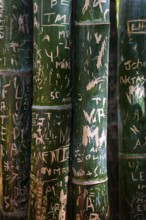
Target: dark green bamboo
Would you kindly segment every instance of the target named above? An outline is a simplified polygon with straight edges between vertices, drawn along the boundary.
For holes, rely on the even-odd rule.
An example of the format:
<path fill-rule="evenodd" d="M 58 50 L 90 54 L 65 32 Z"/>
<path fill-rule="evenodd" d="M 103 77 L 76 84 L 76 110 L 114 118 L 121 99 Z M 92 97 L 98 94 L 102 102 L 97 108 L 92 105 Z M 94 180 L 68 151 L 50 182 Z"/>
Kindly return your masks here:
<path fill-rule="evenodd" d="M 146 91 L 146 20 L 146 0 L 121 0 L 120 4 L 119 21 L 119 48 L 118 71 L 119 100 L 119 163 L 120 201 L 120 219 L 137 220 L 146 219 Z"/>
<path fill-rule="evenodd" d="M 72 162 L 72 171 L 73 195 L 73 219 L 108 219 L 109 214 L 108 211 L 108 198 L 107 175 L 106 137 L 107 131 L 107 93 L 108 71 L 109 34 L 109 1 L 90 1 L 76 0 L 74 7 L 75 12 L 74 35 L 74 62 L 73 66 L 74 78 L 74 100 L 73 123 L 73 139 Z"/>
<path fill-rule="evenodd" d="M 30 153 L 31 131 L 31 117 L 32 83 L 32 1 L 6 0 L 0 0 L 0 204 L 2 219 L 27 219 L 28 207 L 29 185 L 30 165 L 30 161 L 29 157 Z"/>
<path fill-rule="evenodd" d="M 110 211 L 110 219 L 113 220 L 118 220 L 119 211 L 119 203 L 118 205 L 119 200 L 118 195 L 119 197 L 119 193 L 118 172 L 118 124 L 117 103 L 117 35 L 116 6 L 116 0 L 110 0 L 110 38 L 109 59 L 109 70 L 108 91 L 108 122 L 107 143 L 107 150 L 108 148 L 107 155 L 108 161 L 107 165 L 108 173 L 109 180 L 108 178 L 108 183 Z"/>
<path fill-rule="evenodd" d="M 66 211 L 68 187 L 69 161 L 70 138 L 71 122 L 71 52 L 70 48 L 71 10 L 71 0 L 52 1 L 44 0 L 35 0 L 34 5 L 34 85 L 32 115 L 32 139 L 31 162 L 31 176 L 30 191 L 29 214 L 29 220 L 45 220 L 66 219 Z"/>

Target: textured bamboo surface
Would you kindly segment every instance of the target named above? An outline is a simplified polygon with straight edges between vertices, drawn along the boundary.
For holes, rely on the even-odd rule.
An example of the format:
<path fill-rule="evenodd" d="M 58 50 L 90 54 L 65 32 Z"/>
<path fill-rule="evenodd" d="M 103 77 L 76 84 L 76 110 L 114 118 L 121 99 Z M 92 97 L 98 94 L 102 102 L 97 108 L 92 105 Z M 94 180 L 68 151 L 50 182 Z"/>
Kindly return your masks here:
<path fill-rule="evenodd" d="M 0 182 L 1 188 L 0 197 L 0 206 L 2 214 L 2 219 L 26 219 L 28 211 L 29 183 L 30 169 L 31 121 L 32 88 L 32 2 L 13 0 L 10 1 L 6 0 L 5 1 L 1 0 L 0 3 L 0 174 Z"/>
<path fill-rule="evenodd" d="M 71 81 L 71 6 L 71 0 L 52 1 L 42 0 L 34 0 L 34 67 L 33 88 L 32 125 L 32 137 L 31 160 L 31 173 L 30 190 L 29 213 L 29 220 L 45 220 L 66 219 L 66 211 L 68 190 L 69 160 L 71 121 L 72 102 L 71 97 L 72 84 Z"/>
<path fill-rule="evenodd" d="M 73 136 L 72 159 L 72 176 L 73 198 L 73 219 L 108 219 L 109 214 L 108 211 L 108 198 L 107 175 L 107 156 L 106 149 L 107 141 L 106 143 L 107 127 L 107 98 L 108 66 L 109 42 L 109 1 L 102 1 L 98 2 L 88 1 L 82 1 L 76 0 L 74 7 L 74 46 L 73 69 L 74 82 L 73 103 Z"/>
<path fill-rule="evenodd" d="M 146 79 L 145 75 L 146 67 L 146 28 L 146 1 L 140 0 L 135 1 L 127 0 L 121 0 L 120 4 L 119 19 L 119 48 L 118 71 L 119 99 L 119 123 L 119 180 L 120 186 L 119 190 L 120 194 L 120 214 L 119 219 L 127 219 L 131 220 L 136 219 L 146 219 L 146 174 L 145 170 L 146 162 L 146 124 L 145 126 L 146 115 L 145 111 L 146 107 L 146 96 L 145 92 L 146 86 Z"/>

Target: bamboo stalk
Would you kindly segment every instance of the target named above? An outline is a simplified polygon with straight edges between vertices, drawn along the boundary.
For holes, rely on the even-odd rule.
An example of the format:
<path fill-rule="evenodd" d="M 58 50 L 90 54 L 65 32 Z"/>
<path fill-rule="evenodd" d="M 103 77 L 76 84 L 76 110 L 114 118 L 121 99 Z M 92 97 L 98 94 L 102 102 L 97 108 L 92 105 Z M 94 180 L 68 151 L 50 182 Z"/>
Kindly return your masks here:
<path fill-rule="evenodd" d="M 116 17 L 117 13 L 116 8 L 116 0 L 110 0 L 110 38 L 109 59 L 109 70 L 108 91 L 108 122 L 107 143 L 107 157 L 108 161 L 107 165 L 109 181 L 108 179 L 109 200 L 110 208 L 110 219 L 112 220 L 116 220 L 120 218 L 118 218 L 119 212 L 119 200 L 118 196 L 119 196 L 118 165 L 118 124 L 117 103 L 117 24 Z"/>
<path fill-rule="evenodd" d="M 117 15 L 116 8 L 116 2 L 115 0 L 111 0 L 110 3 L 110 40 L 109 61 L 109 73 L 108 92 L 108 97 L 109 101 L 108 106 L 108 126 L 112 126 L 112 125 L 116 127 L 117 123 L 117 82 L 117 28 L 116 13 Z M 115 155 L 113 151 L 115 150 L 113 149 L 111 150 L 111 154 Z M 118 147 L 116 150 L 117 150 L 116 155 L 118 155 Z M 110 132 L 112 133 L 108 135 L 111 135 L 115 132 Z M 112 160 L 114 158 L 109 158 L 109 160 Z M 111 130 L 114 130 L 114 128 L 112 129 L 111 127 Z M 114 138 L 117 138 L 118 137 L 115 135 L 113 135 L 117 137 Z M 117 147 L 117 142 L 115 144 Z M 118 161 L 118 158 L 115 159 Z M 111 141 L 110 137 L 109 138 Z M 111 144 L 112 146 L 112 143 Z"/>
<path fill-rule="evenodd" d="M 73 139 L 72 162 L 72 172 L 73 194 L 73 219 L 108 219 L 109 214 L 107 178 L 106 140 L 107 130 L 107 93 L 108 71 L 109 34 L 109 1 L 86 1 L 76 0 L 74 7 L 75 12 L 74 37 L 74 63 L 73 67 L 74 77 L 74 99 L 73 122 Z"/>
<path fill-rule="evenodd" d="M 145 123 L 146 115 L 145 111 L 146 107 L 146 96 L 145 92 L 146 86 L 146 79 L 145 75 L 146 67 L 146 27 L 146 1 L 142 0 L 138 0 L 134 1 L 130 0 L 121 0 L 120 4 L 119 19 L 119 48 L 118 71 L 119 100 L 119 162 L 120 170 L 119 168 L 120 196 L 120 219 L 127 219 L 131 220 L 136 219 L 146 219 L 146 174 L 145 170 L 146 164 L 146 128 Z"/>
<path fill-rule="evenodd" d="M 30 161 L 29 157 L 30 153 L 31 131 L 31 114 L 32 92 L 32 3 L 27 1 L 11 0 L 1 0 L 0 3 L 0 199 L 1 219 L 27 219 L 28 207 L 29 185 L 30 165 Z"/>
<path fill-rule="evenodd" d="M 69 160 L 70 139 L 71 121 L 71 113 L 72 109 L 71 100 L 71 92 L 72 88 L 71 81 L 71 53 L 70 49 L 71 9 L 71 0 L 54 1 L 40 0 L 35 0 L 34 3 L 34 91 L 32 113 L 32 139 L 31 162 L 31 176 L 30 191 L 29 214 L 29 219 L 32 220 L 51 220 L 61 220 L 66 219 L 66 211 L 68 188 Z"/>

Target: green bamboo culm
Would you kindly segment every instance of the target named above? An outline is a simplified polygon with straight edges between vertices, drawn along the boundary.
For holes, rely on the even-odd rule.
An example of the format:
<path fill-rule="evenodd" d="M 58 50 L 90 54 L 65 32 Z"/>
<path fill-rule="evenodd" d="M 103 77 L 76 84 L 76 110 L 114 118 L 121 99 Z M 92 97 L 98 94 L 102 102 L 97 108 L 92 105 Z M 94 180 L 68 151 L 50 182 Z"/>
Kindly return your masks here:
<path fill-rule="evenodd" d="M 118 131 L 118 124 L 117 103 L 117 23 L 116 18 L 117 14 L 116 5 L 116 0 L 111 0 L 110 3 L 110 38 L 109 59 L 109 69 L 108 90 L 108 122 L 107 143 L 107 150 L 108 148 L 107 155 L 108 160 L 107 166 L 109 179 L 108 184 L 109 195 L 110 213 L 110 219 L 112 220 L 116 220 L 120 218 L 118 218 L 119 212 L 119 191 L 118 170 Z"/>
<path fill-rule="evenodd" d="M 33 86 L 32 126 L 31 168 L 30 196 L 29 207 L 29 220 L 45 220 L 66 219 L 66 210 L 68 190 L 69 159 L 71 120 L 72 103 L 71 96 L 72 87 L 71 78 L 71 39 L 70 32 L 71 26 L 71 0 L 52 1 L 44 0 L 34 0 L 34 63 Z"/>
<path fill-rule="evenodd" d="M 72 173 L 73 203 L 72 207 L 73 211 L 72 218 L 85 220 L 86 219 L 108 219 L 109 216 L 107 170 L 106 140 L 107 132 L 107 97 L 108 83 L 109 39 L 109 0 L 103 1 L 76 0 L 74 6 L 74 47 L 73 70 L 74 79 L 73 106 L 73 132 L 72 167 Z"/>
<path fill-rule="evenodd" d="M 7 0 L 0 0 L 0 204 L 1 220 L 18 220 L 26 220 L 28 212 L 29 183 L 30 169 L 30 156 L 31 134 L 31 116 L 32 94 L 32 26 L 33 28 L 32 19 L 32 1 Z"/>
<path fill-rule="evenodd" d="M 118 120 L 119 130 L 119 179 L 120 187 L 119 185 L 120 199 L 120 215 L 119 219 L 126 219 L 131 220 L 146 219 L 146 170 L 146 111 L 146 46 L 146 0 L 120 0 L 119 20 L 118 41 L 119 54 L 118 59 L 118 91 L 119 95 L 118 108 L 119 122 Z"/>

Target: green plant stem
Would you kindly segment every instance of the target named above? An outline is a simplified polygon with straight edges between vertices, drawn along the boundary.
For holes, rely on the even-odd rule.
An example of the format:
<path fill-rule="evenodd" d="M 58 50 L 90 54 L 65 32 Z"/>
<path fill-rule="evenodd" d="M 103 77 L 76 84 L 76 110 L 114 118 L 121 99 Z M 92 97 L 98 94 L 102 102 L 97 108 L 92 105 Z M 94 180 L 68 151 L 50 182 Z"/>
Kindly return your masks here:
<path fill-rule="evenodd" d="M 74 94 L 73 129 L 72 169 L 73 199 L 73 219 L 108 219 L 109 215 L 108 210 L 108 199 L 107 176 L 106 142 L 107 126 L 107 93 L 108 71 L 109 35 L 109 1 L 105 1 L 98 3 L 91 1 L 84 1 L 76 0 L 74 7 L 75 12 L 74 35 L 74 58 L 73 62 L 74 82 Z"/>

